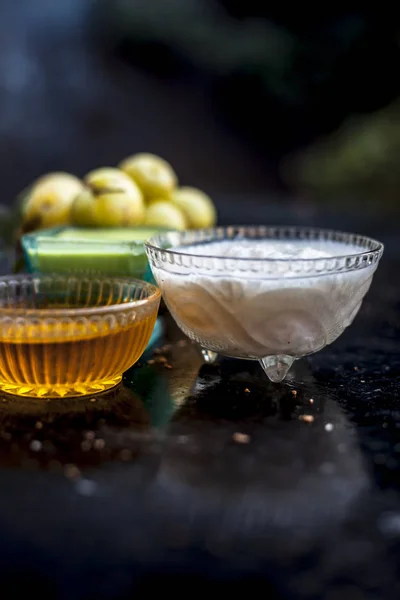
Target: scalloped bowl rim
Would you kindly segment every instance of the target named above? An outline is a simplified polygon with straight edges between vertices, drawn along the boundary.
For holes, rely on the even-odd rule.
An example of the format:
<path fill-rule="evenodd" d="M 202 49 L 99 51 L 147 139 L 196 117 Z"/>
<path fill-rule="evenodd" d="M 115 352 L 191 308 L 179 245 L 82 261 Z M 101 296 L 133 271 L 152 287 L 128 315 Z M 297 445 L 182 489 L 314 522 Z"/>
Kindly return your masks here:
<path fill-rule="evenodd" d="M 122 312 L 132 310 L 153 303 L 161 298 L 161 292 L 159 288 L 153 284 L 142 280 L 128 277 L 111 277 L 95 278 L 81 277 L 69 274 L 64 276 L 60 274 L 26 274 L 22 275 L 8 275 L 0 277 L 0 283 L 26 279 L 31 281 L 45 279 L 78 280 L 96 282 L 100 281 L 102 282 L 115 283 L 119 282 L 129 284 L 138 284 L 143 288 L 148 288 L 153 291 L 148 297 L 138 300 L 117 304 L 112 304 L 103 306 L 79 308 L 57 309 L 5 308 L 0 306 L 0 317 L 10 317 L 15 316 L 34 317 L 39 318 L 66 317 L 101 316 L 108 314 Z"/>
<path fill-rule="evenodd" d="M 245 225 L 245 226 L 236 225 L 232 226 L 192 230 L 180 232 L 171 231 L 154 236 L 144 243 L 145 247 L 152 250 L 178 256 L 189 257 L 199 259 L 212 259 L 233 262 L 265 263 L 274 264 L 303 263 L 309 264 L 318 263 L 318 261 L 326 261 L 328 257 L 314 258 L 289 258 L 235 257 L 219 255 L 212 255 L 194 254 L 160 246 L 157 241 L 172 233 L 182 238 L 186 235 L 199 232 L 211 234 L 208 240 L 198 240 L 207 243 L 219 241 L 227 241 L 223 238 L 211 237 L 214 234 L 218 232 L 228 232 L 232 230 L 246 229 L 267 230 L 274 230 L 328 234 L 334 234 L 340 236 L 347 236 L 360 239 L 374 247 L 367 250 L 363 249 L 361 252 L 329 256 L 329 260 L 352 258 L 367 256 L 371 254 L 382 255 L 384 248 L 384 244 L 373 238 L 352 232 L 347 232 L 338 230 L 314 227 Z M 290 238 L 279 238 L 271 236 L 264 239 L 276 240 L 290 240 Z M 342 243 L 346 247 L 346 242 L 335 240 L 338 244 Z M 233 242 L 236 239 L 252 239 L 244 237 L 242 238 L 231 238 Z M 190 245 L 195 245 L 197 241 L 193 241 Z M 263 238 L 252 238 L 259 241 Z M 352 245 L 357 246 L 357 242 Z"/>

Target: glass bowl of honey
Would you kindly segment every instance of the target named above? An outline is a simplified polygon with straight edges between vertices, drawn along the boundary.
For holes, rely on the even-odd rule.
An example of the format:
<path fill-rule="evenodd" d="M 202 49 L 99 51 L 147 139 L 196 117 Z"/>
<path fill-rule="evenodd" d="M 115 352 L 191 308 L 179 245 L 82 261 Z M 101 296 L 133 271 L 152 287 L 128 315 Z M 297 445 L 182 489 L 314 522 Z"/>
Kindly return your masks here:
<path fill-rule="evenodd" d="M 117 385 L 121 380 L 122 374 L 140 358 L 150 339 L 156 320 L 160 299 L 160 291 L 151 283 L 129 278 L 109 278 L 52 274 L 24 275 L 0 277 L 0 390 L 16 395 L 30 397 L 73 397 L 98 393 Z"/>

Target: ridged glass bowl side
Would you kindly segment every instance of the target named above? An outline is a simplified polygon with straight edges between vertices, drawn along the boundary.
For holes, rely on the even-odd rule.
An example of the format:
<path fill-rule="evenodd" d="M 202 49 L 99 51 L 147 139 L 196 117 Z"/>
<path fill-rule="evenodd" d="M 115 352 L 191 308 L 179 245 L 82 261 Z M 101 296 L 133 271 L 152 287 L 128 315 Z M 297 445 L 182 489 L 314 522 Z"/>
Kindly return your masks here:
<path fill-rule="evenodd" d="M 0 278 L 0 388 L 9 393 L 31 396 L 73 396 L 101 391 L 110 387 L 120 380 L 123 372 L 138 360 L 149 340 L 154 326 L 160 299 L 160 291 L 151 284 L 137 280 L 120 278 L 107 279 L 56 275 L 20 275 Z"/>
<path fill-rule="evenodd" d="M 201 345 L 206 359 L 213 360 L 218 353 L 245 359 L 259 360 L 271 379 L 279 382 L 295 359 L 317 351 L 335 340 L 353 320 L 369 287 L 383 251 L 383 245 L 372 239 L 356 234 L 309 228 L 283 227 L 244 227 L 239 226 L 157 235 L 146 244 L 150 265 L 168 308 L 182 330 Z M 302 242 L 303 246 L 330 245 L 336 250 L 320 258 L 257 258 L 218 255 L 218 250 L 210 250 L 210 243 L 229 241 L 239 243 L 243 240 L 254 241 Z"/>

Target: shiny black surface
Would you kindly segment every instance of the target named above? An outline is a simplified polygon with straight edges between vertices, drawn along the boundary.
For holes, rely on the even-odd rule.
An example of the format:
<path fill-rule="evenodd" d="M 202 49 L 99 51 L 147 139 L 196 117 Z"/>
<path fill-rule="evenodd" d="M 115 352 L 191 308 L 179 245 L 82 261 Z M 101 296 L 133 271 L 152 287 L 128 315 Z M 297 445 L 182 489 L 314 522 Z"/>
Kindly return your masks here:
<path fill-rule="evenodd" d="M 184 340 L 166 315 L 164 346 L 126 374 L 123 386 L 101 396 L 81 400 L 33 401 L 0 397 L 0 577 L 4 599 L 20 592 L 40 593 L 41 598 L 130 598 L 135 591 L 168 591 L 192 593 L 215 590 L 240 593 L 267 592 L 273 598 L 382 599 L 399 597 L 400 537 L 399 469 L 400 465 L 400 356 L 398 338 L 400 319 L 399 257 L 396 238 L 388 229 L 379 231 L 368 225 L 362 230 L 387 242 L 386 252 L 360 314 L 352 325 L 334 345 L 296 364 L 284 385 L 269 384 L 256 363 L 225 360 L 214 366 L 203 365 L 197 347 Z"/>

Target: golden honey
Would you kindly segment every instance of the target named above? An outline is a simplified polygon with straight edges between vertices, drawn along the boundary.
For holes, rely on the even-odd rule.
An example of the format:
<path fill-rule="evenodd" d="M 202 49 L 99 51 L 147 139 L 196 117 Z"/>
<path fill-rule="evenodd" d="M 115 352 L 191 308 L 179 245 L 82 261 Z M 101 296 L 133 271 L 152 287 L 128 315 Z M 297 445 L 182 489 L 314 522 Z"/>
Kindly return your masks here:
<path fill-rule="evenodd" d="M 107 389 L 117 384 L 122 378 L 121 374 L 137 361 L 143 352 L 150 338 L 156 318 L 155 314 L 117 332 L 79 339 L 64 341 L 62 336 L 50 342 L 30 341 L 26 343 L 0 340 L 0 388 L 9 393 L 32 396 L 61 396 L 93 393 Z"/>
<path fill-rule="evenodd" d="M 155 324 L 160 295 L 154 286 L 142 283 L 154 292 L 148 299 L 120 300 L 120 304 L 112 302 L 121 298 L 120 289 L 114 290 L 107 286 L 107 296 L 103 288 L 98 301 L 79 302 L 77 307 L 70 302 L 64 303 L 48 300 L 45 295 L 33 309 L 31 301 L 25 310 L 20 299 L 14 302 L 9 297 L 0 309 L 0 390 L 22 396 L 45 397 L 60 397 L 93 394 L 110 388 L 120 381 L 123 373 L 137 361 L 147 346 Z"/>

